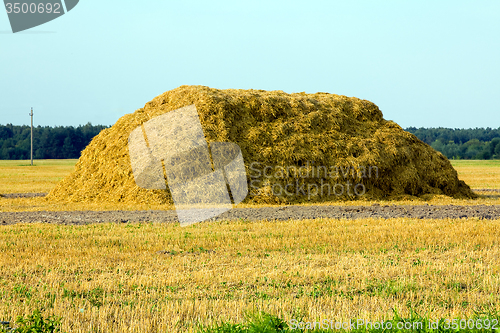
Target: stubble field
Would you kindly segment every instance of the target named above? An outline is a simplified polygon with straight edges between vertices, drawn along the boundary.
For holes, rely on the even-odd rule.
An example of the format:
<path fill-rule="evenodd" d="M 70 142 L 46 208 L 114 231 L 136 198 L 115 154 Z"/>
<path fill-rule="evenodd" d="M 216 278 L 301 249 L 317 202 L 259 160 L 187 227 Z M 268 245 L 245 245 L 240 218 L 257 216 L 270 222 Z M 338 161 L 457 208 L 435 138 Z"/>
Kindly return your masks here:
<path fill-rule="evenodd" d="M 243 220 L 199 223 L 185 228 L 173 223 L 102 223 L 77 226 L 33 223 L 0 226 L 0 320 L 14 321 L 17 316 L 29 314 L 39 308 L 44 316 L 54 315 L 62 317 L 62 331 L 69 332 L 187 332 L 221 322 L 241 323 L 245 321 L 245 314 L 263 312 L 277 316 L 288 322 L 292 319 L 307 321 L 361 319 L 375 321 L 394 318 L 394 309 L 403 317 L 409 317 L 413 310 L 431 319 L 468 318 L 479 312 L 495 313 L 500 310 L 500 220 L 460 219 L 328 219 L 250 222 Z M 47 192 L 70 171 L 76 161 L 37 161 L 35 167 L 28 167 L 26 161 L 0 161 L 0 193 Z M 500 189 L 500 161 L 453 161 L 460 178 L 476 189 Z M 42 198 L 0 199 L 0 211 L 106 209 L 148 209 L 152 207 L 65 204 L 51 205 Z M 499 192 L 483 192 L 477 200 L 457 200 L 441 197 L 429 198 L 428 204 L 500 204 Z M 390 204 L 423 204 L 419 202 L 394 202 Z"/>

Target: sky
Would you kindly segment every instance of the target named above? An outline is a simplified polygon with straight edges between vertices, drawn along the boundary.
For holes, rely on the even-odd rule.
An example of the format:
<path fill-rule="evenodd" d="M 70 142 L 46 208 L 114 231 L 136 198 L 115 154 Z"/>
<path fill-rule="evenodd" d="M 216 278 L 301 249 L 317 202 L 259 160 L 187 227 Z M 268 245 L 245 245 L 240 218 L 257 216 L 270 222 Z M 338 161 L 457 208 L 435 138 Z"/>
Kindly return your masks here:
<path fill-rule="evenodd" d="M 34 124 L 45 126 L 77 126 L 85 123 L 112 125 L 124 114 L 133 112 L 158 95 L 182 85 L 201 85 L 217 88 L 280 90 L 287 92 L 327 92 L 369 100 L 378 105 L 386 119 L 395 121 L 403 127 L 447 127 L 451 128 L 500 127 L 500 1 L 428 1 L 424 0 L 344 1 L 168 1 L 152 0 L 146 1 L 82 0 L 70 12 L 52 21 L 22 32 L 12 33 L 6 10 L 0 12 L 0 124 L 29 125 L 29 108 L 34 107 Z"/>

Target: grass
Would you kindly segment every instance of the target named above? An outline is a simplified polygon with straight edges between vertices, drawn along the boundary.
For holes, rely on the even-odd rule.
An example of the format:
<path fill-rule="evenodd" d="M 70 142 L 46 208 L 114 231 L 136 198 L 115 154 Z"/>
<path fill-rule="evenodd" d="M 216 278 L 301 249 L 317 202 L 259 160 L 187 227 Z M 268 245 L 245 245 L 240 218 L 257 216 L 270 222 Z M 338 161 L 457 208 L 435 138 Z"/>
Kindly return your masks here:
<path fill-rule="evenodd" d="M 409 317 L 404 318 L 395 313 L 392 319 L 379 322 L 366 322 L 359 318 L 354 318 L 349 321 L 339 322 L 332 321 L 300 322 L 286 322 L 281 318 L 265 313 L 251 315 L 245 324 L 237 324 L 224 322 L 212 327 L 201 329 L 199 333 L 245 333 L 264 332 L 268 333 L 281 332 L 349 332 L 353 333 L 372 332 L 453 332 L 461 331 L 474 332 L 493 332 L 498 329 L 499 315 L 488 313 L 477 314 L 467 320 L 465 319 L 455 321 L 443 318 L 435 320 L 413 312 Z"/>
<path fill-rule="evenodd" d="M 475 313 L 473 317 L 451 319 L 443 318 L 434 320 L 430 318 L 411 311 L 409 317 L 402 317 L 395 311 L 392 319 L 376 322 L 366 321 L 360 318 L 354 318 L 345 322 L 329 320 L 310 322 L 299 320 L 292 320 L 288 322 L 277 316 L 263 312 L 259 313 L 249 313 L 244 323 L 221 322 L 214 325 L 200 325 L 196 332 L 201 333 L 272 333 L 311 332 L 315 333 L 324 332 L 349 332 L 353 333 L 372 332 L 440 332 L 466 330 L 470 332 L 493 332 L 498 329 L 500 314 L 491 312 Z M 51 317 L 44 319 L 37 308 L 33 313 L 26 318 L 19 316 L 16 322 L 19 326 L 15 328 L 15 332 L 22 333 L 55 333 L 60 332 L 60 319 Z M 2 322 L 4 327 L 0 326 L 0 332 L 11 332 L 13 328 L 6 322 Z"/>
<path fill-rule="evenodd" d="M 15 327 L 15 332 L 18 333 L 56 333 L 60 332 L 60 318 L 56 318 L 51 316 L 45 319 L 41 314 L 39 309 L 35 309 L 32 314 L 28 315 L 26 318 L 23 316 L 19 316 L 16 320 L 17 327 Z M 14 328 L 10 327 L 10 322 L 3 322 L 0 328 L 0 333 L 4 333 L 11 332 Z"/>
<path fill-rule="evenodd" d="M 341 220 L 329 219 L 252 223 L 245 221 L 234 222 L 202 223 L 183 228 L 175 224 L 142 223 L 69 226 L 47 224 L 22 224 L 2 226 L 0 233 L 0 319 L 16 323 L 29 330 L 31 325 L 53 325 L 59 317 L 62 332 L 287 332 L 292 319 L 309 322 L 326 319 L 341 321 L 358 318 L 373 321 L 431 320 L 478 317 L 477 313 L 486 312 L 488 318 L 497 318 L 500 310 L 500 220 L 489 221 L 474 219 L 421 220 L 401 219 L 381 219 Z M 76 160 L 46 160 L 29 167 L 29 161 L 0 161 L 0 193 L 47 192 L 73 170 Z M 22 199 L 0 199 L 0 211 L 152 209 L 171 209 L 171 206 L 62 203 L 49 203 L 44 198 Z M 500 161 L 451 161 L 462 179 L 473 188 L 500 188 Z M 441 195 L 423 199 L 392 201 L 384 204 L 500 204 L 500 194 L 485 193 L 479 200 L 456 200 Z M 370 205 L 376 202 L 333 203 L 337 205 Z"/>
<path fill-rule="evenodd" d="M 286 322 L 282 318 L 265 313 L 250 314 L 246 322 L 241 324 L 225 322 L 208 327 L 204 327 L 200 329 L 199 333 L 251 333 L 258 332 L 273 333 L 283 332 L 281 333 L 302 332 L 349 332 L 353 333 L 372 332 L 426 332 L 430 333 L 441 332 L 455 332 L 460 330 L 470 332 L 493 332 L 498 329 L 498 324 L 500 317 L 499 313 L 479 313 L 467 319 L 455 319 L 456 321 L 444 318 L 434 320 L 434 319 L 413 312 L 407 317 L 402 317 L 395 312 L 393 318 L 378 322 L 367 322 L 360 318 L 356 318 L 346 321 L 336 321 L 326 320 L 313 322 L 295 321 Z"/>
<path fill-rule="evenodd" d="M 209 327 L 221 322 L 239 324 L 246 323 L 246 314 L 264 312 L 288 322 L 292 319 L 311 321 L 322 319 L 341 320 L 360 318 L 367 320 L 388 320 L 394 317 L 394 308 L 401 317 L 408 317 L 414 311 L 432 319 L 472 317 L 476 311 L 500 311 L 500 220 L 457 219 L 435 220 L 400 219 L 368 219 L 354 220 L 319 219 L 281 222 L 235 222 L 201 223 L 183 228 L 176 224 L 97 224 L 81 226 L 70 226 L 47 224 L 22 224 L 2 226 L 0 234 L 0 320 L 14 321 L 17 316 L 27 316 L 35 308 L 41 308 L 44 316 L 62 317 L 61 330 L 68 332 L 195 332 L 200 326 Z"/>

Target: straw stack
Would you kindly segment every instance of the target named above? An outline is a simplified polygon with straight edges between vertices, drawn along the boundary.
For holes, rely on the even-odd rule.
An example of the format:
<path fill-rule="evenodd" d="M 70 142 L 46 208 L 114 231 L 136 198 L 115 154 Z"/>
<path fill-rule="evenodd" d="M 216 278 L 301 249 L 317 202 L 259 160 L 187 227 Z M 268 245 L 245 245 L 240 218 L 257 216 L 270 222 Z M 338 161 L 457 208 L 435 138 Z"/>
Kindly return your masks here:
<path fill-rule="evenodd" d="M 466 184 L 458 179 L 457 173 L 445 157 L 393 122 L 384 119 L 382 113 L 376 105 L 366 100 L 325 93 L 308 94 L 302 93 L 287 94 L 281 91 L 246 90 L 220 90 L 202 86 L 182 86 L 157 97 L 140 109 L 119 119 L 115 125 L 97 135 L 83 152 L 73 172 L 49 193 L 48 199 L 56 201 L 93 202 L 97 201 L 163 204 L 173 203 L 168 190 L 145 190 L 135 184 L 128 149 L 128 138 L 131 132 L 146 121 L 170 111 L 192 104 L 196 106 L 207 142 L 234 142 L 241 148 L 247 172 L 249 192 L 245 202 L 267 203 L 290 203 L 364 199 L 386 199 L 433 194 L 442 194 L 457 198 L 474 198 L 474 194 Z"/>

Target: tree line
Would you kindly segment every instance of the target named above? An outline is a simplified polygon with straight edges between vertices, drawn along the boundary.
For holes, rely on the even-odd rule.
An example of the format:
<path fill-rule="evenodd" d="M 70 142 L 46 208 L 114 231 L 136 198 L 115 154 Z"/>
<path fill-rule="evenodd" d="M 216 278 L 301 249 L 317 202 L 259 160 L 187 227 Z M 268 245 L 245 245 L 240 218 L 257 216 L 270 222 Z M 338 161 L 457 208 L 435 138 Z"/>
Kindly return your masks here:
<path fill-rule="evenodd" d="M 39 126 L 33 128 L 33 157 L 36 159 L 76 159 L 80 157 L 81 152 L 100 131 L 109 126 L 97 125 L 95 126 L 90 123 L 76 127 L 71 126 L 67 127 L 60 126 L 56 127 L 51 127 L 47 126 L 43 127 Z M 31 131 L 30 126 L 17 126 L 10 124 L 5 125 L 0 125 L 0 159 L 5 160 L 11 160 L 30 159 Z"/>
<path fill-rule="evenodd" d="M 479 159 L 483 160 L 494 159 L 500 159 L 500 128 L 496 129 L 488 128 L 462 129 L 438 128 L 420 128 L 410 127 L 405 130 L 415 135 L 421 140 L 450 159 Z"/>
<path fill-rule="evenodd" d="M 500 128 L 496 129 L 486 128 L 464 129 L 434 128 L 420 128 L 410 127 L 405 130 L 415 135 L 421 140 L 442 153 L 449 159 L 500 159 Z M 34 159 L 60 159 L 79 158 L 82 151 L 99 132 L 109 126 L 88 124 L 75 127 L 58 127 L 40 126 L 34 127 Z M 30 159 L 30 126 L 15 126 L 11 124 L 0 125 L 0 159 L 8 160 Z"/>

